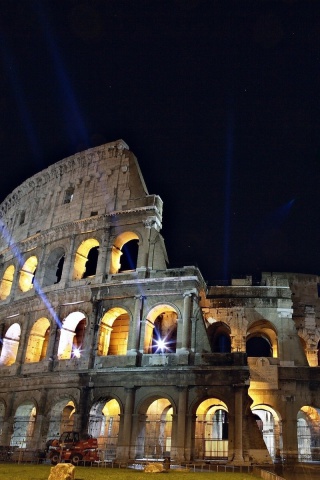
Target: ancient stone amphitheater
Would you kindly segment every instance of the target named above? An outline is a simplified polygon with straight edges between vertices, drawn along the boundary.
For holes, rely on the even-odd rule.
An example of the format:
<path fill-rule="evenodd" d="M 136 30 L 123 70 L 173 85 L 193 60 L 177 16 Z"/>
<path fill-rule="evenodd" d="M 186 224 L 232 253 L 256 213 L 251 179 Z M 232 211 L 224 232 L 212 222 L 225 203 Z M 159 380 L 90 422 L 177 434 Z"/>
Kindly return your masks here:
<path fill-rule="evenodd" d="M 311 275 L 263 273 L 259 285 L 253 285 L 250 277 L 232 280 L 229 286 L 207 286 L 197 268 L 192 265 L 170 270 L 162 235 L 162 202 L 159 196 L 149 194 L 135 157 L 123 140 L 119 140 L 76 154 L 53 165 L 22 183 L 0 205 L 1 244 L 0 299 L 1 352 L 0 359 L 0 445 L 32 450 L 44 448 L 47 441 L 71 430 L 96 436 L 105 459 L 159 459 L 169 456 L 176 461 L 216 461 L 236 464 L 269 463 L 278 458 L 311 461 L 320 459 L 320 441 L 319 296 L 319 277 Z"/>

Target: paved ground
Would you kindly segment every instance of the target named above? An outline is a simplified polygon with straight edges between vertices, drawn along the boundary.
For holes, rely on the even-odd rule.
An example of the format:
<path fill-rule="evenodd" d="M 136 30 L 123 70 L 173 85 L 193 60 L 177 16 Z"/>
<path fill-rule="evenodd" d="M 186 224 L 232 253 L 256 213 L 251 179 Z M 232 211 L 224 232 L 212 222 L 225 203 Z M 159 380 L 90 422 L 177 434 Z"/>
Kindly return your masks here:
<path fill-rule="evenodd" d="M 290 467 L 284 467 L 282 475 L 286 480 L 320 480 L 320 464 L 300 464 Z"/>

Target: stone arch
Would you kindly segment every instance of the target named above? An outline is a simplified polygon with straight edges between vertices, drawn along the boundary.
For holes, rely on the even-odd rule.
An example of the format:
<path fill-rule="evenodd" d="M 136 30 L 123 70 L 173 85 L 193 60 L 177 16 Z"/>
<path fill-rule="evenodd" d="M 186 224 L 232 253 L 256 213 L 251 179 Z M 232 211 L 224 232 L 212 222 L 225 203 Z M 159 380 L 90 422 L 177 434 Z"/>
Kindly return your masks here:
<path fill-rule="evenodd" d="M 279 413 L 275 409 L 268 405 L 264 404 L 258 404 L 251 407 L 252 412 L 254 415 L 259 429 L 263 437 L 264 442 L 272 459 L 274 460 L 280 457 L 283 446 L 282 432 L 281 423 L 282 421 Z"/>
<path fill-rule="evenodd" d="M 47 437 L 47 440 L 58 439 L 65 432 L 74 430 L 74 415 L 76 412 L 76 403 L 74 399 L 66 396 L 57 400 L 55 404 L 52 406 L 49 417 L 49 425 Z"/>
<path fill-rule="evenodd" d="M 90 238 L 83 241 L 78 248 L 75 255 L 74 267 L 72 280 L 77 280 L 94 276 L 96 273 L 97 264 L 98 260 L 99 242 L 94 238 Z"/>
<path fill-rule="evenodd" d="M 0 365 L 10 366 L 15 363 L 18 351 L 19 345 L 20 340 L 21 330 L 20 324 L 16 323 L 10 326 L 7 330 L 5 335 L 3 339 L 3 343 L 0 358 Z"/>
<path fill-rule="evenodd" d="M 16 410 L 14 417 L 13 432 L 11 437 L 10 446 L 16 446 L 20 448 L 26 448 L 32 446 L 34 430 L 36 418 L 37 410 L 35 404 L 31 401 L 26 401 L 19 406 Z"/>
<path fill-rule="evenodd" d="M 110 266 L 110 274 L 115 274 L 127 270 L 131 271 L 136 269 L 137 265 L 138 249 L 139 236 L 134 232 L 130 231 L 127 231 L 122 233 L 116 237 L 112 247 Z"/>
<path fill-rule="evenodd" d="M 80 311 L 76 311 L 71 313 L 63 320 L 62 325 L 60 332 L 60 336 L 58 348 L 58 359 L 61 360 L 73 358 L 80 358 L 82 353 L 82 348 L 84 341 L 85 332 L 86 324 L 86 318 L 84 314 Z"/>
<path fill-rule="evenodd" d="M 269 321 L 265 320 L 260 320 L 255 322 L 250 325 L 247 331 L 246 344 L 246 349 L 248 357 L 270 357 L 277 358 L 278 354 L 278 348 L 277 333 L 275 327 Z"/>
<path fill-rule="evenodd" d="M 37 257 L 33 255 L 28 258 L 25 262 L 23 266 L 20 271 L 19 282 L 18 282 L 20 290 L 23 292 L 26 292 L 32 289 L 33 287 L 35 275 L 38 263 L 38 261 Z"/>
<path fill-rule="evenodd" d="M 104 451 L 104 458 L 115 458 L 118 441 L 120 419 L 121 409 L 121 405 L 116 398 L 102 397 L 92 405 L 89 415 L 89 420 L 88 433 L 98 440 L 98 447 Z"/>
<path fill-rule="evenodd" d="M 6 269 L 3 275 L 0 286 L 0 300 L 4 300 L 10 295 L 14 276 L 15 270 L 15 266 L 13 265 L 9 265 Z"/>
<path fill-rule="evenodd" d="M 149 312 L 146 319 L 146 323 L 144 343 L 144 353 L 174 353 L 176 350 L 177 330 L 178 320 L 178 313 L 177 308 L 169 304 L 160 304 L 153 307 Z"/>
<path fill-rule="evenodd" d="M 127 311 L 120 307 L 114 307 L 107 311 L 102 318 L 100 324 L 98 338 L 98 345 L 97 352 L 98 356 L 113 355 L 125 355 L 127 352 L 127 345 L 128 341 L 130 317 Z"/>
<path fill-rule="evenodd" d="M 199 402 L 195 413 L 196 417 L 196 421 L 194 425 L 194 431 L 193 435 L 194 441 L 194 448 L 193 455 L 195 459 L 209 459 L 224 460 L 228 458 L 228 438 L 229 430 L 228 426 L 229 422 L 228 414 L 229 416 L 228 408 L 225 402 L 219 398 L 215 397 L 210 397 Z"/>
<path fill-rule="evenodd" d="M 63 268 L 65 256 L 65 251 L 62 247 L 58 247 L 51 251 L 46 262 L 44 276 L 42 284 L 43 288 L 44 287 L 59 283 L 61 279 Z"/>
<path fill-rule="evenodd" d="M 168 396 L 154 394 L 145 399 L 140 403 L 139 412 L 139 417 L 138 434 L 136 439 L 135 452 L 136 458 L 143 458 L 152 459 L 163 458 L 170 455 L 171 447 L 172 423 L 172 417 L 175 412 L 175 406 Z"/>
<path fill-rule="evenodd" d="M 48 319 L 44 317 L 42 317 L 35 322 L 31 330 L 28 341 L 25 360 L 26 363 L 31 363 L 38 362 L 44 359 L 46 355 L 48 345 L 50 330 L 50 323 Z"/>
<path fill-rule="evenodd" d="M 207 330 L 212 353 L 231 353 L 231 342 L 230 335 L 231 331 L 229 326 L 223 322 L 217 322 L 210 324 Z"/>
<path fill-rule="evenodd" d="M 308 461 L 320 461 L 320 409 L 310 406 L 303 406 L 299 411 L 297 415 L 297 434 L 299 458 L 299 461 L 303 462 Z"/>

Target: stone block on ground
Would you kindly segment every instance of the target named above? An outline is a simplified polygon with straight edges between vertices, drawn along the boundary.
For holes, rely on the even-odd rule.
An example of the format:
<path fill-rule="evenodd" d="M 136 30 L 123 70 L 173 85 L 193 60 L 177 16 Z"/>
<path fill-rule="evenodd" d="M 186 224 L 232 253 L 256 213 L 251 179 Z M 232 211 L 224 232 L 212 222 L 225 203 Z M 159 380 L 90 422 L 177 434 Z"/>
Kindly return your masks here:
<path fill-rule="evenodd" d="M 144 468 L 144 472 L 147 473 L 160 473 L 164 471 L 163 464 L 161 463 L 148 463 Z"/>
<path fill-rule="evenodd" d="M 75 466 L 71 464 L 60 463 L 55 466 L 51 468 L 48 480 L 74 480 Z"/>

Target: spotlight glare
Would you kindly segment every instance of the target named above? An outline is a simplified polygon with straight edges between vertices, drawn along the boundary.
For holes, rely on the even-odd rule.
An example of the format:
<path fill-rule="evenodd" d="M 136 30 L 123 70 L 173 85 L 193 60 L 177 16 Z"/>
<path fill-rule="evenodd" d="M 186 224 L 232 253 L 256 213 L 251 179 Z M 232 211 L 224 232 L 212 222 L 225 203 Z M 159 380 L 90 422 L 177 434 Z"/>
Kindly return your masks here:
<path fill-rule="evenodd" d="M 160 338 L 157 342 L 157 345 L 158 349 L 163 350 L 167 349 L 166 343 L 165 340 L 161 339 Z"/>

